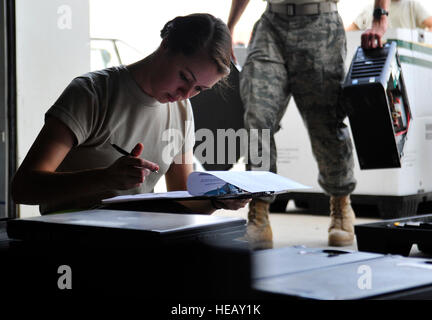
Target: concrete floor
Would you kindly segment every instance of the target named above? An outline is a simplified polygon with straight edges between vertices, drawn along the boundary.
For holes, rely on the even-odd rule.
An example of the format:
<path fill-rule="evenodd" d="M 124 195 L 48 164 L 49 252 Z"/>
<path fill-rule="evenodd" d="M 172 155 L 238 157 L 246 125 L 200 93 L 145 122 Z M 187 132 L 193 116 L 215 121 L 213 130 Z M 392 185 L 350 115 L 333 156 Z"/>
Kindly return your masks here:
<path fill-rule="evenodd" d="M 298 245 L 303 245 L 310 248 L 336 248 L 334 247 L 329 247 L 327 242 L 328 228 L 330 221 L 328 216 L 305 213 L 305 210 L 296 208 L 293 201 L 289 201 L 286 213 L 270 213 L 270 222 L 272 227 L 274 244 L 274 248 L 284 247 Z M 243 208 L 237 211 L 218 210 L 215 214 L 219 216 L 240 217 L 247 219 L 247 208 Z M 356 224 L 361 224 L 380 221 L 383 219 L 377 218 L 362 218 L 356 218 Z M 425 257 L 418 249 L 416 245 L 413 245 L 409 256 L 418 257 Z M 345 247 L 337 247 L 340 249 L 352 250 L 357 251 L 357 244 L 355 241 L 353 245 Z"/>
<path fill-rule="evenodd" d="M 295 208 L 294 201 L 290 200 L 285 213 L 270 213 L 270 223 L 272 227 L 273 234 L 274 248 L 278 248 L 290 246 L 301 245 L 311 248 L 333 248 L 357 251 L 357 245 L 356 240 L 351 246 L 343 247 L 329 247 L 327 242 L 328 238 L 328 227 L 330 222 L 330 218 L 324 215 L 314 214 L 303 209 Z M 248 207 L 236 211 L 224 210 L 217 210 L 214 214 L 219 216 L 240 217 L 247 220 Z M 356 218 L 356 224 L 362 224 L 383 221 L 379 217 L 371 218 L 364 218 L 369 214 L 364 214 Z M 424 254 L 418 250 L 417 245 L 413 245 L 410 253 L 410 257 L 431 257 Z M 155 192 L 166 192 L 166 187 L 164 179 L 160 179 L 155 188 Z M 242 165 L 236 165 L 235 170 L 243 170 Z M 376 217 L 379 213 L 374 213 Z"/>

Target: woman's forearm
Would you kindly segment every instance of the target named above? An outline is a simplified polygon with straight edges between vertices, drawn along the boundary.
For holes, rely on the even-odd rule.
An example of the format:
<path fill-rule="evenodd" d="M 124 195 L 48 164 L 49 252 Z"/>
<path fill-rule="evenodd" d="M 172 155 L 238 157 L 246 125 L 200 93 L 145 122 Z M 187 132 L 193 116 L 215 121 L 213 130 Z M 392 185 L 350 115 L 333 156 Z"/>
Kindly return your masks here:
<path fill-rule="evenodd" d="M 100 198 L 113 194 L 113 190 L 109 190 L 106 183 L 106 169 L 97 169 L 66 173 L 38 171 L 17 172 L 12 182 L 12 198 L 17 203 L 35 205 L 57 201 L 65 202 L 82 198 L 88 198 L 94 196 Z"/>

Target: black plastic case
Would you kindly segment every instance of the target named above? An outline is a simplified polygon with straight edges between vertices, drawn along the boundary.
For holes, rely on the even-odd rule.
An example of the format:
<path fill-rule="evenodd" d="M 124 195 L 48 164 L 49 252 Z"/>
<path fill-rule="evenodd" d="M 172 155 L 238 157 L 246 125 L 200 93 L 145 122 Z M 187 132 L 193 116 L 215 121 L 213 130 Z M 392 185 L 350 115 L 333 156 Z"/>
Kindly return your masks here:
<path fill-rule="evenodd" d="M 368 50 L 358 47 L 343 85 L 343 94 L 345 103 L 349 110 L 348 114 L 360 167 L 364 169 L 400 168 L 403 151 L 412 117 L 399 58 L 395 42 L 385 43 L 383 48 Z"/>
<path fill-rule="evenodd" d="M 417 244 L 420 251 L 428 254 L 432 254 L 432 214 L 424 215 L 388 220 L 372 223 L 356 225 L 355 228 L 358 250 L 379 253 L 398 254 L 408 256 L 413 244 Z"/>

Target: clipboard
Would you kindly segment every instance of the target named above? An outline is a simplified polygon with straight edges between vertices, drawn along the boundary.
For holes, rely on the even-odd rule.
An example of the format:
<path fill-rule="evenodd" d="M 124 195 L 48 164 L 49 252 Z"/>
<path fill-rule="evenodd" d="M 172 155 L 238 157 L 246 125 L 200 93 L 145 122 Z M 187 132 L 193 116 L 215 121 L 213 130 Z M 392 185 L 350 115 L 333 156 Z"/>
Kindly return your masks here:
<path fill-rule="evenodd" d="M 270 197 L 278 194 L 287 193 L 296 190 L 310 188 L 292 180 L 270 172 L 262 171 L 205 171 L 203 172 L 194 172 L 189 175 L 187 185 L 188 190 L 182 191 L 175 191 L 159 193 L 148 193 L 129 195 L 122 195 L 102 200 L 102 204 L 106 205 L 109 204 L 153 200 L 172 200 L 176 201 L 191 200 L 205 200 L 216 199 L 220 200 L 229 199 L 242 199 L 262 197 Z"/>

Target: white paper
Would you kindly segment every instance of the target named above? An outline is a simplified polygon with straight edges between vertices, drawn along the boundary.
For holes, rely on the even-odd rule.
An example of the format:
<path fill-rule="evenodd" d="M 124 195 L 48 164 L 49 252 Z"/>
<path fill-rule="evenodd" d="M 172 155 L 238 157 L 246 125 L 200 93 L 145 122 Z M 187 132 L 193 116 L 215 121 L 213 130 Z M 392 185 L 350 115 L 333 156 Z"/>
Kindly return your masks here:
<path fill-rule="evenodd" d="M 208 192 L 210 192 L 213 190 L 222 188 L 227 182 L 223 180 L 214 175 L 210 175 L 205 172 L 194 172 L 189 175 L 187 183 L 187 188 L 189 193 L 193 195 L 204 195 Z"/>
<path fill-rule="evenodd" d="M 129 195 L 123 195 L 110 198 L 102 200 L 102 203 L 110 203 L 127 202 L 145 200 L 154 199 L 152 200 L 159 199 L 167 199 L 184 198 L 188 198 L 193 196 L 187 191 L 170 191 L 172 192 L 154 193 L 149 193 Z"/>
<path fill-rule="evenodd" d="M 264 192 L 273 193 L 278 193 L 288 191 L 310 188 L 292 180 L 270 172 L 260 171 L 206 171 L 204 172 L 194 172 L 189 175 L 187 183 L 188 191 L 176 191 L 161 193 L 150 193 L 130 195 L 124 195 L 102 200 L 104 204 L 136 201 L 145 200 L 168 199 L 183 199 L 190 198 L 194 196 L 203 196 L 207 193 L 222 187 L 229 183 L 245 192 L 256 193 Z"/>
<path fill-rule="evenodd" d="M 187 186 L 189 193 L 193 195 L 203 195 L 213 188 L 222 186 L 226 183 L 229 183 L 245 191 L 254 193 L 257 192 L 280 192 L 288 190 L 294 190 L 310 188 L 299 183 L 271 172 L 261 171 L 206 171 L 204 172 L 194 172 L 189 175 Z"/>

